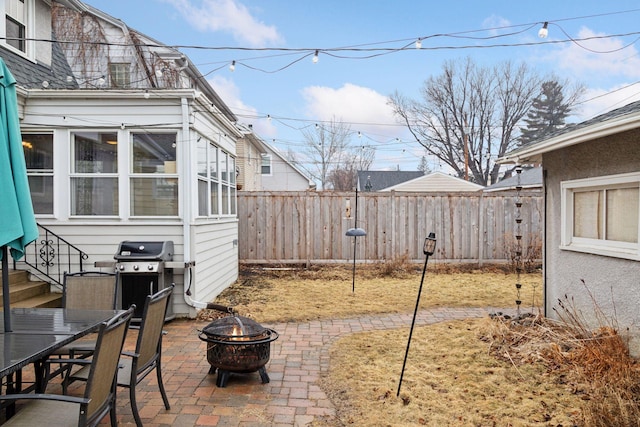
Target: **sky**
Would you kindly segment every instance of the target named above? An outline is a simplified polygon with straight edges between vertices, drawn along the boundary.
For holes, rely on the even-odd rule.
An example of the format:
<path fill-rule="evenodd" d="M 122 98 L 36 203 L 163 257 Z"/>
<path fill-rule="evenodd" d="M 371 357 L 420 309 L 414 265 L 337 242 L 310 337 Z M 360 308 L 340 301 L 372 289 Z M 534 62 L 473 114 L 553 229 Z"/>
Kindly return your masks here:
<path fill-rule="evenodd" d="M 259 137 L 282 152 L 302 153 L 307 143 L 303 131 L 316 124 L 340 121 L 349 126 L 352 144 L 375 147 L 375 159 L 371 170 L 416 170 L 425 150 L 395 118 L 387 99 L 396 92 L 411 99 L 419 99 L 419 92 L 427 78 L 440 76 L 444 62 L 470 58 L 479 65 L 492 66 L 510 60 L 516 64 L 525 63 L 543 76 L 551 74 L 585 86 L 587 90 L 569 122 L 579 122 L 640 99 L 640 6 L 636 0 L 597 1 L 589 0 L 541 0 L 526 2 L 507 0 L 394 1 L 372 0 L 88 0 L 84 2 L 123 21 L 130 27 L 167 45 L 178 46 L 188 56 L 242 123 L 251 124 Z M 434 171 L 447 169 L 437 159 L 429 158 L 428 167 Z M 540 38 L 537 31 L 548 21 L 548 38 Z M 422 49 L 414 47 L 417 39 L 422 39 Z M 228 68 L 235 60 L 235 71 Z M 317 49 L 318 62 L 312 60 Z"/>

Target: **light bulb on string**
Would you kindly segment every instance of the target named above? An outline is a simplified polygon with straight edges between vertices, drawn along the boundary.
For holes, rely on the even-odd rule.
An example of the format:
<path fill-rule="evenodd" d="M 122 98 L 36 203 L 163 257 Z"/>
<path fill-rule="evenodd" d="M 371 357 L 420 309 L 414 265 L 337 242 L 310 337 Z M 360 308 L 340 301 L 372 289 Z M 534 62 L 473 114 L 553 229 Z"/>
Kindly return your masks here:
<path fill-rule="evenodd" d="M 543 27 L 539 30 L 538 35 L 541 38 L 546 38 L 548 35 L 548 22 L 544 22 Z"/>
<path fill-rule="evenodd" d="M 234 59 L 230 65 L 229 64 L 229 69 L 231 72 L 235 71 L 235 66 L 236 62 Z"/>
<path fill-rule="evenodd" d="M 417 49 L 421 49 L 422 47 L 422 39 L 420 38 L 418 38 L 415 43 L 416 50 Z"/>
<path fill-rule="evenodd" d="M 318 54 L 319 54 L 318 50 L 316 50 L 313 57 L 312 61 L 313 63 L 317 63 L 319 60 Z"/>

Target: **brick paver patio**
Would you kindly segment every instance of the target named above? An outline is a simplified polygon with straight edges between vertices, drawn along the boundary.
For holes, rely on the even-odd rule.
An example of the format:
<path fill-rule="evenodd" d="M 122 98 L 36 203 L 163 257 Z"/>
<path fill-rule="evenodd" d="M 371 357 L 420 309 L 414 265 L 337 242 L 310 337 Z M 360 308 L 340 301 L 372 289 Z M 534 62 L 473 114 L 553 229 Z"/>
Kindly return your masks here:
<path fill-rule="evenodd" d="M 328 369 L 328 351 L 332 342 L 343 335 L 357 332 L 409 327 L 412 317 L 412 313 L 295 323 L 263 324 L 279 332 L 280 338 L 271 344 L 271 358 L 266 367 L 271 383 L 262 384 L 258 373 L 232 374 L 225 388 L 216 387 L 216 374 L 208 375 L 210 366 L 206 359 L 206 343 L 198 339 L 198 331 L 210 322 L 204 321 L 176 319 L 166 324 L 162 358 L 164 383 L 171 406 L 171 410 L 165 410 L 157 386 L 154 374 L 149 375 L 138 387 L 138 401 L 142 420 L 145 426 L 222 426 L 226 427 L 305 426 L 317 417 L 335 415 L 335 408 L 318 385 L 320 374 Z M 415 325 L 421 325 L 456 319 L 481 317 L 500 310 L 476 308 L 439 308 L 419 312 Z M 120 390 L 118 394 L 118 418 L 120 425 L 134 425 L 127 390 Z M 50 384 L 48 392 L 57 392 L 58 384 Z M 133 341 L 133 337 L 128 337 L 128 346 Z M 102 423 L 108 425 L 108 417 Z"/>

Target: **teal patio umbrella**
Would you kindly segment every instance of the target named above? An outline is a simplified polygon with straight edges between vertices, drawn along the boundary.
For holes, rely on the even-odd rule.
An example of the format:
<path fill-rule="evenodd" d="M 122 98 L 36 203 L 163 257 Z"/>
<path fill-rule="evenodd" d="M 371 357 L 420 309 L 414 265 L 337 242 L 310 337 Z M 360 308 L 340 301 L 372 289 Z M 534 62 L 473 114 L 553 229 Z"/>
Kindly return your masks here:
<path fill-rule="evenodd" d="M 2 260 L 2 279 L 4 322 L 4 332 L 11 331 L 8 268 L 8 252 L 16 260 L 24 256 L 24 247 L 38 237 L 38 231 L 33 209 L 27 175 L 19 123 L 16 89 L 16 81 L 4 62 L 0 57 L 0 233 L 0 256 Z"/>

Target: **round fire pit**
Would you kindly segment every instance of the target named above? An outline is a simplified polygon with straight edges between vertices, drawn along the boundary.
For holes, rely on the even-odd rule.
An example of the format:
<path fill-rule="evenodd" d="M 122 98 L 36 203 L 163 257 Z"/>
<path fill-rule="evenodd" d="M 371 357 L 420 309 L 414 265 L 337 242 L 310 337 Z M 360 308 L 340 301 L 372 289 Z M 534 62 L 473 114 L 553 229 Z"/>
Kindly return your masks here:
<path fill-rule="evenodd" d="M 279 334 L 275 330 L 264 327 L 252 319 L 234 314 L 213 321 L 200 331 L 199 338 L 207 343 L 207 360 L 211 366 L 209 373 L 212 374 L 218 371 L 218 375 L 216 383 L 217 387 L 225 387 L 229 376 L 231 372 L 240 373 L 248 373 L 258 371 L 263 383 L 269 383 L 269 378 L 264 367 L 270 358 L 270 343 L 278 338 Z"/>

